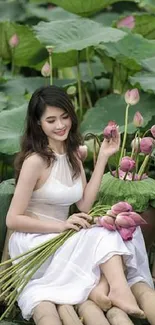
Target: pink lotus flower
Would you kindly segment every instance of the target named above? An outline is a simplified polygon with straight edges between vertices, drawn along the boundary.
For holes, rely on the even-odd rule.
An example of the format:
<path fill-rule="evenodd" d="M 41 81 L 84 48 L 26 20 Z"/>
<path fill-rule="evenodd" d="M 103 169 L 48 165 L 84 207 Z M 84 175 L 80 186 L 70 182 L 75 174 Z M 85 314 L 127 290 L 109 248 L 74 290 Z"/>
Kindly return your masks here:
<path fill-rule="evenodd" d="M 135 26 L 135 20 L 133 16 L 128 16 L 120 20 L 117 24 L 117 28 L 124 27 L 128 27 L 126 28 L 133 29 Z"/>
<path fill-rule="evenodd" d="M 145 154 L 150 154 L 152 152 L 153 148 L 153 138 L 149 137 L 145 137 L 141 139 L 140 146 L 140 151 Z"/>
<path fill-rule="evenodd" d="M 118 230 L 119 233 L 124 241 L 132 240 L 134 231 L 136 230 L 136 227 L 125 228 L 121 228 L 121 226 Z"/>
<path fill-rule="evenodd" d="M 142 224 L 146 224 L 147 223 L 138 213 L 134 212 L 129 212 L 130 219 L 131 218 L 132 218 L 136 224 L 138 226 Z"/>
<path fill-rule="evenodd" d="M 83 161 L 87 158 L 88 153 L 88 149 L 86 145 L 80 145 L 78 151 L 79 158 Z"/>
<path fill-rule="evenodd" d="M 45 77 L 49 77 L 50 75 L 50 66 L 48 62 L 46 62 L 43 66 L 41 70 L 41 74 Z"/>
<path fill-rule="evenodd" d="M 112 206 L 111 209 L 112 213 L 115 213 L 113 214 L 117 215 L 122 212 L 128 212 L 132 211 L 132 207 L 129 203 L 124 201 L 121 201 L 117 203 Z"/>
<path fill-rule="evenodd" d="M 135 161 L 131 158 L 127 156 L 125 157 L 123 157 L 120 163 L 120 168 L 123 172 L 127 172 L 132 171 L 135 167 Z"/>
<path fill-rule="evenodd" d="M 17 46 L 19 43 L 19 39 L 17 35 L 18 34 L 15 34 L 10 38 L 9 43 L 10 47 L 13 48 L 17 47 Z"/>
<path fill-rule="evenodd" d="M 136 128 L 137 126 L 137 128 L 142 126 L 144 121 L 143 117 L 139 111 L 137 111 L 134 116 L 133 120 L 133 124 L 134 124 Z"/>
<path fill-rule="evenodd" d="M 121 227 L 128 228 L 132 227 L 136 225 L 135 221 L 129 216 L 131 215 L 126 215 L 128 214 L 124 212 L 119 214 L 118 214 L 115 221 L 116 227 L 120 227 L 119 226 Z"/>
<path fill-rule="evenodd" d="M 116 229 L 116 227 L 114 223 L 112 225 L 108 220 L 108 223 L 106 217 L 108 216 L 102 216 L 104 217 L 99 217 L 97 221 L 97 224 L 101 227 L 103 227 L 110 231 L 115 231 Z"/>
<path fill-rule="evenodd" d="M 125 94 L 125 102 L 130 105 L 134 105 L 138 103 L 140 98 L 139 94 L 138 89 L 134 88 L 136 89 L 128 90 Z"/>
<path fill-rule="evenodd" d="M 140 226 L 142 224 L 146 224 L 146 222 L 138 213 L 130 211 L 131 212 L 124 212 L 120 213 L 117 215 L 115 223 L 120 226 L 126 228 L 133 226 Z"/>
<path fill-rule="evenodd" d="M 103 136 L 107 139 L 109 140 L 111 138 L 115 138 L 117 134 L 117 124 L 115 122 L 111 121 L 110 121 L 103 131 Z"/>
<path fill-rule="evenodd" d="M 150 130 L 153 137 L 155 138 L 155 125 L 153 125 Z"/>

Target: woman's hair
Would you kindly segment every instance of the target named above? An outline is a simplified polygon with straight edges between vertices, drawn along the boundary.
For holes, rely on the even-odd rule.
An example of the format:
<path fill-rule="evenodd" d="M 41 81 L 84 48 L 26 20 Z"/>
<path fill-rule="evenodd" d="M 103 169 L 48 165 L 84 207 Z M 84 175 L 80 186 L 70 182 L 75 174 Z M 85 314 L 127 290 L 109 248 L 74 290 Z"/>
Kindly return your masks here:
<path fill-rule="evenodd" d="M 56 158 L 53 151 L 49 148 L 48 143 L 48 139 L 42 129 L 40 124 L 38 123 L 46 109 L 47 105 L 57 107 L 65 110 L 68 114 L 71 119 L 72 125 L 67 138 L 66 142 L 66 150 L 68 158 L 73 170 L 73 176 L 76 177 L 80 174 L 80 168 L 76 152 L 77 152 L 78 148 L 81 143 L 81 137 L 78 131 L 78 120 L 74 110 L 74 107 L 69 97 L 63 89 L 56 86 L 46 86 L 38 89 L 34 92 L 30 100 L 28 107 L 26 121 L 26 128 L 21 140 L 21 151 L 17 156 L 15 160 L 15 173 L 16 181 L 18 180 L 19 174 L 23 163 L 26 158 L 33 153 L 38 153 L 47 163 L 47 168 L 51 163 L 51 159 L 55 160 Z"/>

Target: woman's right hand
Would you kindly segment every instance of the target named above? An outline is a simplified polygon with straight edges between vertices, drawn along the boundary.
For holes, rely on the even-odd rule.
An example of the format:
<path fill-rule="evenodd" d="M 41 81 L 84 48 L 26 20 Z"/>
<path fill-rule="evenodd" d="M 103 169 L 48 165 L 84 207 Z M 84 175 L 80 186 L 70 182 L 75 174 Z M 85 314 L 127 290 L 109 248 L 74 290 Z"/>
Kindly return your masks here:
<path fill-rule="evenodd" d="M 64 223 L 64 227 L 63 231 L 70 229 L 74 229 L 74 230 L 78 231 L 82 228 L 86 229 L 91 227 L 90 222 L 92 219 L 92 217 L 85 213 L 81 212 L 79 213 L 74 213 L 73 215 L 69 216 L 67 220 Z"/>

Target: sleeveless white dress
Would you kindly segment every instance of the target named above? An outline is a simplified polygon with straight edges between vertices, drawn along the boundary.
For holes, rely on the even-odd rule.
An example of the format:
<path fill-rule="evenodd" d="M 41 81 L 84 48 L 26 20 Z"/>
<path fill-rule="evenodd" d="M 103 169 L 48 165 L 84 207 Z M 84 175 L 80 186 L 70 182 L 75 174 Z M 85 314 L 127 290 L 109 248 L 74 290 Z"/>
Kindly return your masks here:
<path fill-rule="evenodd" d="M 141 281 L 146 282 L 153 288 L 152 278 L 149 270 L 148 259 L 142 234 L 139 226 L 135 232 L 132 241 L 124 242 L 117 231 L 111 232 L 106 229 L 96 226 L 89 229 L 82 229 L 67 240 L 40 268 L 29 282 L 20 295 L 18 299 L 18 304 L 22 312 L 23 318 L 29 320 L 33 313 L 34 307 L 44 300 L 53 302 L 57 304 L 76 304 L 85 301 L 88 297 L 91 291 L 97 284 L 100 278 L 100 270 L 99 265 L 105 262 L 115 254 L 122 255 L 127 269 L 127 279 L 130 286 L 135 283 Z M 55 219 L 61 222 L 67 219 L 70 205 L 80 200 L 83 194 L 82 182 L 81 177 L 75 180 L 72 179 L 71 173 L 66 154 L 60 155 L 56 153 L 56 158 L 49 177 L 42 187 L 34 191 L 25 213 L 38 217 L 46 222 Z M 13 232 L 9 242 L 9 251 L 11 258 L 23 253 L 36 246 L 59 234 L 46 234 Z"/>

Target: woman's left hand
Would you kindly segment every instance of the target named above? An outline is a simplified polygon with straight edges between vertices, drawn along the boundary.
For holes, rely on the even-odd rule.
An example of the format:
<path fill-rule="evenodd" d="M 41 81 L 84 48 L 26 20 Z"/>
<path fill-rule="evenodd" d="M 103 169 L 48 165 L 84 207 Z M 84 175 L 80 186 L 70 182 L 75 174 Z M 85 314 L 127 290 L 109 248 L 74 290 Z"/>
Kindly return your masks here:
<path fill-rule="evenodd" d="M 116 136 L 109 139 L 109 140 L 105 138 L 102 143 L 100 149 L 100 154 L 102 154 L 108 158 L 114 154 L 119 151 L 120 145 L 120 134 L 118 130 L 118 127 L 117 129 Z"/>

